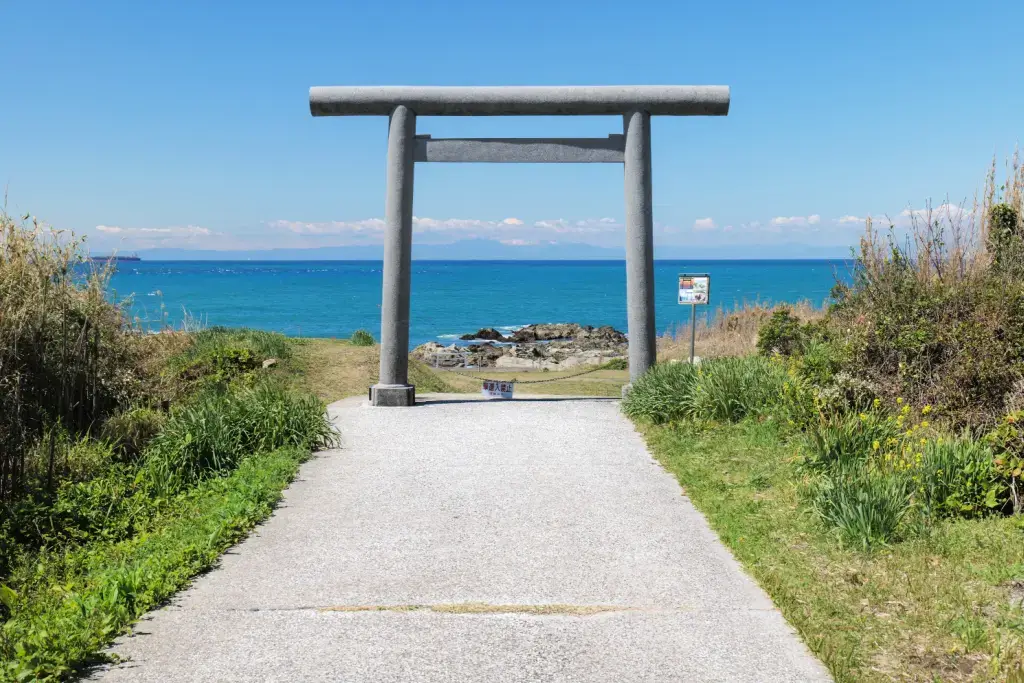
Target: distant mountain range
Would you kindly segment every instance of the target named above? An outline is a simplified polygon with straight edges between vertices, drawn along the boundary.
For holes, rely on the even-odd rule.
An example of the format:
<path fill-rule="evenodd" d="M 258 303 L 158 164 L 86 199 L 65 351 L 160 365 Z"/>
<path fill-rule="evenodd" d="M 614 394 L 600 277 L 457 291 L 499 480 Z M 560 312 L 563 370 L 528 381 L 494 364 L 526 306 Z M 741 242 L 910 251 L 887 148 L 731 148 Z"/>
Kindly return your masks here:
<path fill-rule="evenodd" d="M 493 240 L 462 240 L 448 244 L 413 244 L 413 258 L 423 260 L 615 260 L 624 258 L 624 249 L 602 247 L 580 243 L 563 243 L 528 245 L 509 245 Z M 289 248 L 258 250 L 197 250 L 173 248 L 139 250 L 138 255 L 145 260 L 382 260 L 384 247 L 375 245 L 308 248 Z M 670 245 L 655 248 L 656 259 L 811 259 L 846 258 L 850 256 L 850 248 L 839 246 L 819 246 L 794 244 L 695 246 L 691 247 Z"/>

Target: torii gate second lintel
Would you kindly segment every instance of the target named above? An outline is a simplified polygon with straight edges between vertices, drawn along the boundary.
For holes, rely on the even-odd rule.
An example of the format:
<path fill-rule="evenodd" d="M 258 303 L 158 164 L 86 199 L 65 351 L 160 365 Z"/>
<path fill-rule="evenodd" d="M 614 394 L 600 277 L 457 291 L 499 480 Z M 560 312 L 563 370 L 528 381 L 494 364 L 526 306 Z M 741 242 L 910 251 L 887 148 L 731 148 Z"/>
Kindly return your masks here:
<path fill-rule="evenodd" d="M 414 163 L 419 162 L 573 163 L 620 163 L 624 164 L 628 325 L 630 381 L 634 381 L 656 361 L 655 339 L 650 116 L 727 115 L 731 96 L 727 86 L 515 86 L 501 87 L 345 86 L 310 88 L 310 109 L 313 116 L 389 115 L 380 366 L 379 382 L 368 391 L 374 406 L 414 406 L 416 389 L 408 383 L 408 350 Z M 492 116 L 515 115 L 623 115 L 623 133 L 601 138 L 528 139 L 438 139 L 416 134 L 416 115 Z"/>

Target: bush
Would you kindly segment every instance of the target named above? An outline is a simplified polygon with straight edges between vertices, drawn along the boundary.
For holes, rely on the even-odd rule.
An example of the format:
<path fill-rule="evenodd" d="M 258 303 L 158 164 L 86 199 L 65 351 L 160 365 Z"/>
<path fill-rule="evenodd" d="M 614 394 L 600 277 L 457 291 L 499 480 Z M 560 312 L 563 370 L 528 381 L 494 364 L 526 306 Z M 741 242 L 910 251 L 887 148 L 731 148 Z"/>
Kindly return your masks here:
<path fill-rule="evenodd" d="M 895 419 L 873 411 L 869 413 L 851 414 L 840 414 L 822 418 L 816 423 L 809 425 L 804 435 L 805 454 L 802 466 L 810 470 L 820 472 L 850 472 L 862 468 L 872 454 L 891 445 L 901 437 L 899 425 Z"/>
<path fill-rule="evenodd" d="M 87 260 L 80 240 L 68 239 L 57 230 L 16 222 L 0 211 L 0 502 L 12 499 L 35 485 L 24 478 L 26 452 L 54 425 L 77 436 L 138 397 L 143 376 L 141 347 L 121 309 L 107 298 L 108 267 L 96 268 Z M 45 471 L 52 472 L 57 463 L 46 463 Z M 47 457 L 57 457 L 58 450 L 51 450 Z"/>
<path fill-rule="evenodd" d="M 291 342 L 281 334 L 243 328 L 212 327 L 190 335 L 190 342 L 184 350 L 167 360 L 165 374 L 172 380 L 171 394 L 179 397 L 211 385 L 223 385 L 260 369 L 264 361 L 270 358 L 285 359 L 291 356 Z"/>
<path fill-rule="evenodd" d="M 709 359 L 695 366 L 685 363 L 665 363 L 655 365 L 636 382 L 623 402 L 623 410 L 630 417 L 648 420 L 658 424 L 686 419 L 726 421 L 738 421 L 749 415 L 763 412 L 779 404 L 787 378 L 785 370 L 781 365 L 760 357 Z"/>
<path fill-rule="evenodd" d="M 355 346 L 359 346 L 363 347 L 374 346 L 376 342 L 372 334 L 368 331 L 364 329 L 359 329 L 353 333 L 350 339 L 350 343 Z"/>
<path fill-rule="evenodd" d="M 290 446 L 312 449 L 332 444 L 334 433 L 321 402 L 310 396 L 295 394 L 269 381 L 250 387 L 241 387 L 225 392 L 208 391 L 173 410 L 164 428 L 153 440 L 145 456 L 145 466 L 152 480 L 160 491 L 175 491 L 211 475 L 234 469 L 242 459 L 252 454 Z"/>
<path fill-rule="evenodd" d="M 651 367 L 635 382 L 622 402 L 622 411 L 631 418 L 640 419 L 661 424 L 693 417 L 692 399 L 693 392 L 697 379 L 697 368 L 689 363 L 660 363 Z"/>
<path fill-rule="evenodd" d="M 901 522 L 910 508 L 911 488 L 906 478 L 897 474 L 860 469 L 833 473 L 823 476 L 817 483 L 812 495 L 812 508 L 824 524 L 835 532 L 844 544 L 867 549 L 890 543 L 898 538 Z"/>
<path fill-rule="evenodd" d="M 628 370 L 628 359 L 623 357 L 619 358 L 614 358 L 608 361 L 603 365 L 603 369 L 610 370 Z"/>
<path fill-rule="evenodd" d="M 723 358 L 710 360 L 697 366 L 697 378 L 694 388 L 692 402 L 693 418 L 709 420 L 737 422 L 750 415 L 763 414 L 779 403 L 787 377 L 784 367 L 780 364 L 757 356 L 743 358 Z"/>
<path fill-rule="evenodd" d="M 1001 497 L 1014 514 L 1020 514 L 1024 509 L 1024 428 L 1024 411 L 1018 411 L 1003 417 L 997 426 L 984 437 L 985 443 L 995 451 L 994 465 L 996 474 L 1004 488 Z"/>
<path fill-rule="evenodd" d="M 166 421 L 166 414 L 158 411 L 146 408 L 136 408 L 118 414 L 108 419 L 101 429 L 101 437 L 110 444 L 123 460 L 133 461 L 137 459 L 152 439 L 159 433 Z"/>
<path fill-rule="evenodd" d="M 927 516 L 976 517 L 999 505 L 998 496 L 1001 490 L 991 449 L 965 436 L 960 438 L 945 438 L 927 442 L 921 449 L 921 462 L 913 472 L 919 501 Z"/>
<path fill-rule="evenodd" d="M 788 307 L 781 307 L 772 313 L 771 318 L 758 330 L 757 345 L 758 352 L 763 355 L 792 355 L 802 351 L 807 342 L 807 335 L 799 320 Z"/>

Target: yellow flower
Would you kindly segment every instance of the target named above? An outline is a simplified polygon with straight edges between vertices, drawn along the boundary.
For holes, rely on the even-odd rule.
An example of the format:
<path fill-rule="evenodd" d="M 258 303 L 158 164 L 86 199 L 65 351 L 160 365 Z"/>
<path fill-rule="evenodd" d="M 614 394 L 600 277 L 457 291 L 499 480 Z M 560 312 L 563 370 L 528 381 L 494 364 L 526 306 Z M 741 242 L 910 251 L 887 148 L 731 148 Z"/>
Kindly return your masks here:
<path fill-rule="evenodd" d="M 878 440 L 873 441 L 873 450 L 877 451 L 878 450 L 880 449 L 880 444 Z"/>
<path fill-rule="evenodd" d="M 930 425 L 929 421 L 925 420 L 923 420 L 920 424 L 920 425 L 922 428 L 926 428 Z"/>
<path fill-rule="evenodd" d="M 925 438 L 921 438 L 920 441 L 920 442 L 922 445 L 926 444 L 927 440 Z"/>
<path fill-rule="evenodd" d="M 903 399 L 902 397 L 898 397 L 896 401 L 898 405 L 902 405 L 903 403 Z"/>
<path fill-rule="evenodd" d="M 921 411 L 922 416 L 923 415 L 927 415 L 932 411 L 932 407 L 930 404 L 924 406 Z"/>
<path fill-rule="evenodd" d="M 862 421 L 865 420 L 867 420 L 868 416 L 864 413 L 860 413 L 859 416 Z"/>
<path fill-rule="evenodd" d="M 877 398 L 875 398 L 872 403 L 873 408 L 877 408 L 881 405 L 881 400 Z"/>

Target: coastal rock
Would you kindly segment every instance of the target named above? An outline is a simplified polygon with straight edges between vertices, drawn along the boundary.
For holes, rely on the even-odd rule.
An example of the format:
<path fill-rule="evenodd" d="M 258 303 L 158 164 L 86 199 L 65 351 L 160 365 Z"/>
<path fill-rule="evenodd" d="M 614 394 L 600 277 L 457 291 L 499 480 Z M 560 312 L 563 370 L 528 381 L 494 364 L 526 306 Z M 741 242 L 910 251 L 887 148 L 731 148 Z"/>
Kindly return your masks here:
<path fill-rule="evenodd" d="M 460 336 L 460 340 L 466 341 L 481 340 L 486 340 L 504 342 L 511 341 L 497 330 L 489 327 L 487 328 L 482 328 L 474 334 L 468 334 Z"/>
<path fill-rule="evenodd" d="M 483 328 L 476 333 L 462 336 L 463 341 L 481 341 L 463 346 L 452 345 L 445 347 L 436 342 L 429 342 L 414 349 L 413 356 L 435 367 L 446 368 L 471 367 L 494 367 L 536 369 L 564 369 L 579 366 L 602 364 L 615 358 L 626 357 L 628 342 L 626 335 L 610 326 L 595 327 L 570 323 L 546 323 L 525 326 L 507 338 L 494 328 Z"/>

